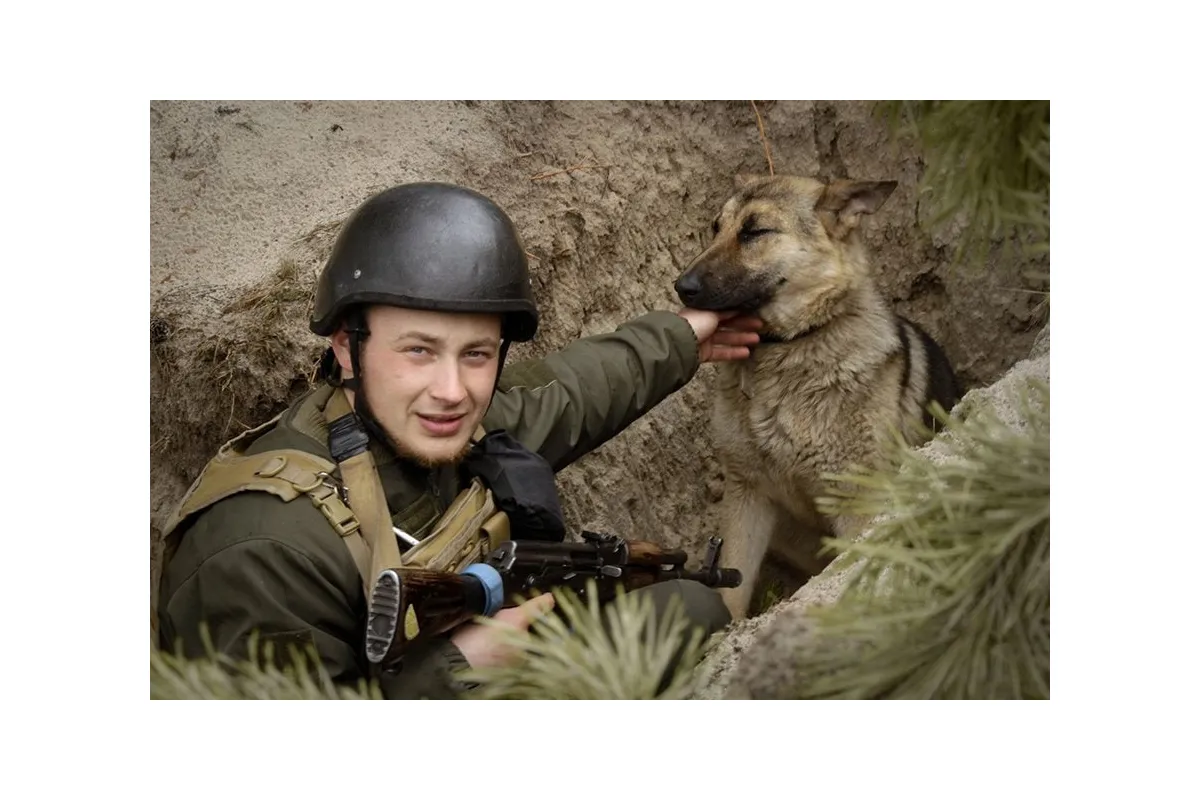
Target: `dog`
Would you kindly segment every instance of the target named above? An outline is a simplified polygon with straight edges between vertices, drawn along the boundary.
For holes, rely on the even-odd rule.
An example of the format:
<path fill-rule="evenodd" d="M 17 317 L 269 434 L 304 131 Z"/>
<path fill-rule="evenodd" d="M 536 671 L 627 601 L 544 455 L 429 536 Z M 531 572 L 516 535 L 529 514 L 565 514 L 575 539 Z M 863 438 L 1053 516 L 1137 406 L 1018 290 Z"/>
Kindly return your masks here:
<path fill-rule="evenodd" d="M 845 473 L 853 464 L 873 469 L 885 464 L 888 443 L 897 433 L 911 447 L 926 442 L 937 421 L 930 411 L 931 400 L 948 412 L 962 396 L 958 380 L 943 349 L 919 326 L 895 313 L 878 289 L 858 228 L 862 217 L 876 212 L 896 188 L 896 182 L 838 180 L 828 183 L 795 175 L 743 180 L 712 223 L 712 241 L 687 267 L 673 287 L 685 306 L 719 311 L 736 309 L 762 318 L 764 325 L 751 359 L 718 365 L 713 416 L 714 444 L 726 477 L 721 524 L 727 565 L 742 570 L 744 580 L 739 588 L 721 590 L 735 620 L 747 616 L 754 584 L 768 550 L 808 577 L 818 574 L 833 558 L 822 549 L 822 537 L 852 538 L 864 522 L 847 516 L 826 516 L 816 504 L 830 487 L 822 473 Z"/>

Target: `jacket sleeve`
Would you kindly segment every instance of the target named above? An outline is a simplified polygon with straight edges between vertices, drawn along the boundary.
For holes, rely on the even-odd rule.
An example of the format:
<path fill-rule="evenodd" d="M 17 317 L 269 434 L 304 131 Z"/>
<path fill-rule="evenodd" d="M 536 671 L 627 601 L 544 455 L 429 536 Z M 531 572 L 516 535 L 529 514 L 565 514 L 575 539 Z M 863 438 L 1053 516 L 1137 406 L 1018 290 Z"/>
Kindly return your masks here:
<path fill-rule="evenodd" d="M 505 428 L 526 446 L 542 454 L 557 471 L 609 440 L 690 380 L 699 366 L 698 344 L 690 324 L 675 313 L 656 310 L 620 326 L 615 332 L 581 339 L 539 361 L 518 363 L 507 369 L 483 423 L 485 429 Z"/>
<path fill-rule="evenodd" d="M 239 536 L 232 541 L 221 541 L 223 532 L 206 525 L 188 532 L 193 548 L 182 548 L 164 575 L 164 593 L 159 613 L 163 645 L 172 650 L 178 642 L 188 658 L 204 658 L 206 651 L 201 626 L 205 626 L 214 651 L 241 660 L 248 658 L 252 634 L 262 646 L 271 642 L 278 656 L 286 656 L 288 645 L 314 646 L 325 670 L 335 682 L 352 685 L 365 676 L 361 647 L 363 604 L 361 584 L 347 553 L 349 570 L 328 552 L 309 552 L 300 536 L 296 545 L 270 537 Z M 405 657 L 404 669 L 395 676 L 381 676 L 379 685 L 386 698 L 453 698 L 466 687 L 454 676 L 467 662 L 446 637 L 412 647 Z M 328 542 L 344 549 L 344 545 L 331 535 Z M 209 511 L 218 511 L 223 502 Z"/>

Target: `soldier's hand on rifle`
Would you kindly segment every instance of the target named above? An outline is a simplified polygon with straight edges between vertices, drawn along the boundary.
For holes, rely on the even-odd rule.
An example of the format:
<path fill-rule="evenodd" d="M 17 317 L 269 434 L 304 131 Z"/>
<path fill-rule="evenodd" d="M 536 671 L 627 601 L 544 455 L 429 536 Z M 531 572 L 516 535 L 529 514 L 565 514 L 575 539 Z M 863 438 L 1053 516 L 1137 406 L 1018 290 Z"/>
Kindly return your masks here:
<path fill-rule="evenodd" d="M 512 648 L 500 641 L 500 633 L 492 627 L 475 623 L 468 623 L 459 627 L 450 639 L 473 668 L 500 666 L 511 661 L 517 653 Z M 527 631 L 535 620 L 553 609 L 555 602 L 552 594 L 543 594 L 518 606 L 500 610 L 492 619 L 521 631 Z"/>
<path fill-rule="evenodd" d="M 676 312 L 691 324 L 699 345 L 701 362 L 739 360 L 749 358 L 752 346 L 759 343 L 758 330 L 763 326 L 762 319 L 735 311 L 718 312 L 688 308 Z"/>

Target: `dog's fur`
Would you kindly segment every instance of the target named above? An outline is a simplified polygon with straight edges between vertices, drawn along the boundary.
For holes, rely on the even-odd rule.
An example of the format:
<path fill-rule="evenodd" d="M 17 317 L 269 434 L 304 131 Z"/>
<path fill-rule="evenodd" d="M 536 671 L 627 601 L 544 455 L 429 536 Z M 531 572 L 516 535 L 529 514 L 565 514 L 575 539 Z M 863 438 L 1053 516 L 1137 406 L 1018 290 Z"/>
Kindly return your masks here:
<path fill-rule="evenodd" d="M 726 476 L 721 532 L 726 541 L 722 565 L 743 570 L 742 586 L 722 591 L 735 619 L 746 617 L 754 584 L 768 549 L 810 577 L 825 567 L 831 557 L 819 552 L 821 536 L 852 536 L 862 522 L 843 517 L 827 518 L 816 508 L 815 499 L 826 492 L 821 473 L 843 473 L 852 465 L 881 466 L 887 439 L 899 432 L 909 444 L 918 445 L 935 422 L 927 409 L 933 399 L 948 411 L 961 395 L 947 356 L 921 328 L 896 314 L 877 289 L 857 228 L 861 215 L 874 213 L 894 190 L 896 182 L 836 181 L 828 185 L 810 178 L 780 176 L 746 181 L 713 221 L 713 242 L 693 260 L 674 286 L 685 306 L 716 310 L 740 309 L 758 315 L 766 324 L 750 361 L 722 363 L 716 382 L 714 439 Z"/>

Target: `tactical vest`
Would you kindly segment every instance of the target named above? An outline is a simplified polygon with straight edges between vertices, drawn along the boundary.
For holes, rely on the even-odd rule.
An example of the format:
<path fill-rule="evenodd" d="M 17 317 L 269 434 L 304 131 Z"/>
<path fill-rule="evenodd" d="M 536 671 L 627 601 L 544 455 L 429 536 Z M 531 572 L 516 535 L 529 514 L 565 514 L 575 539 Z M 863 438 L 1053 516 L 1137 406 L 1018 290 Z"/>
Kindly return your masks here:
<path fill-rule="evenodd" d="M 194 481 L 164 529 L 164 566 L 177 549 L 185 528 L 183 524 L 217 502 L 243 491 L 265 491 L 288 503 L 307 496 L 346 545 L 361 576 L 366 598 L 380 570 L 399 565 L 454 572 L 480 559 L 510 537 L 508 516 L 497 508 L 492 492 L 476 477 L 460 492 L 423 540 L 400 555 L 380 482 L 371 460 L 357 464 L 357 473 L 350 469 L 354 460 L 337 463 L 301 450 L 280 449 L 250 454 L 246 452 L 255 441 L 276 427 L 283 414 L 226 442 Z M 343 390 L 334 388 L 325 406 L 323 427 L 304 432 L 326 442 L 329 424 L 351 412 Z M 486 434 L 480 426 L 471 438 L 476 441 Z"/>

